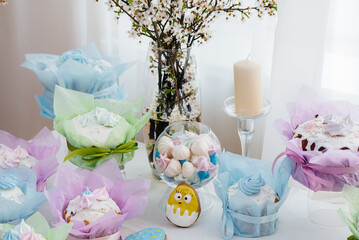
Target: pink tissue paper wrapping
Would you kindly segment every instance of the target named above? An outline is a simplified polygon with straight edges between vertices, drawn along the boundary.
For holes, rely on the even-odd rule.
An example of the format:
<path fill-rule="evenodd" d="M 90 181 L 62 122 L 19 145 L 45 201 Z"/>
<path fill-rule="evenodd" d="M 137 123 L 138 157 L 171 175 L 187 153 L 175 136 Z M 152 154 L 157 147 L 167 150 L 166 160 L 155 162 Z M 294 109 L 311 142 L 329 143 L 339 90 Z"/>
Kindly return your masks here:
<path fill-rule="evenodd" d="M 14 149 L 19 146 L 27 150 L 29 154 L 38 160 L 37 164 L 31 169 L 35 172 L 37 178 L 37 191 L 42 191 L 46 185 L 46 180 L 50 177 L 56 172 L 58 165 L 57 159 L 56 155 L 61 146 L 61 142 L 59 138 L 56 138 L 48 128 L 44 127 L 32 140 L 28 141 L 21 138 L 16 137 L 6 131 L 0 130 L 0 143 L 10 148 Z"/>
<path fill-rule="evenodd" d="M 75 222 L 70 234 L 71 236 L 82 239 L 92 239 L 111 235 L 119 231 L 123 223 L 127 220 L 142 215 L 146 207 L 147 201 L 147 193 L 149 189 L 151 181 L 150 179 L 122 179 L 121 173 L 116 162 L 112 159 L 91 171 L 84 169 L 80 169 L 72 170 L 64 166 L 60 168 L 54 182 L 55 190 L 45 190 L 45 195 L 48 200 L 51 207 L 52 213 L 58 221 L 55 225 L 59 225 L 65 223 L 64 212 L 70 201 L 80 195 L 88 186 L 91 192 L 96 189 L 106 187 L 110 197 L 114 200 L 121 210 L 121 214 L 119 215 L 109 212 L 96 221 L 86 225 L 82 222 Z"/>
<path fill-rule="evenodd" d="M 273 123 L 275 128 L 285 140 L 286 150 L 278 156 L 274 163 L 280 157 L 285 155 L 293 160 L 294 166 L 292 173 L 292 177 L 300 183 L 314 191 L 341 191 L 344 184 L 359 186 L 359 153 L 348 150 L 307 151 L 303 151 L 301 147 L 301 143 L 299 139 L 293 139 L 293 132 L 298 125 L 314 118 L 316 114 L 323 116 L 331 115 L 343 117 L 350 115 L 351 120 L 357 123 L 359 122 L 359 105 L 355 105 L 349 102 L 343 101 L 332 101 L 326 100 L 320 96 L 307 86 L 303 86 L 299 92 L 299 98 L 294 102 L 290 102 L 287 106 L 290 119 L 290 123 L 283 120 L 277 120 Z"/>

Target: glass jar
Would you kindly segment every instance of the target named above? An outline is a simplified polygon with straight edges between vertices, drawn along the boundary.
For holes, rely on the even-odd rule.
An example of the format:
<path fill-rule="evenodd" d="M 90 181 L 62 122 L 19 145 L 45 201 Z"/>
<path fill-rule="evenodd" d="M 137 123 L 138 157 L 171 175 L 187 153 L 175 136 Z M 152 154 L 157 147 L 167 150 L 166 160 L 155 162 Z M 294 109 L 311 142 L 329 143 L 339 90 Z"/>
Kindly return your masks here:
<path fill-rule="evenodd" d="M 199 188 L 205 185 L 213 179 L 217 175 L 219 168 L 219 163 L 218 158 L 221 151 L 221 147 L 218 139 L 209 126 L 196 122 L 185 121 L 183 122 L 179 122 L 169 125 L 161 134 L 158 138 L 155 145 L 153 159 L 155 159 L 154 164 L 156 170 L 162 181 L 166 182 L 170 186 L 175 187 L 181 183 L 186 183 L 195 188 Z"/>
<path fill-rule="evenodd" d="M 153 160 L 153 150 L 155 143 L 159 136 L 168 125 L 180 121 L 195 121 L 200 122 L 201 113 L 198 68 L 196 57 L 192 48 L 182 49 L 161 49 L 156 47 L 152 42 L 148 51 L 144 76 L 144 96 L 145 112 L 151 111 L 152 115 L 149 121 L 144 128 L 144 139 L 146 146 L 149 162 L 155 178 L 160 179 L 155 170 Z"/>

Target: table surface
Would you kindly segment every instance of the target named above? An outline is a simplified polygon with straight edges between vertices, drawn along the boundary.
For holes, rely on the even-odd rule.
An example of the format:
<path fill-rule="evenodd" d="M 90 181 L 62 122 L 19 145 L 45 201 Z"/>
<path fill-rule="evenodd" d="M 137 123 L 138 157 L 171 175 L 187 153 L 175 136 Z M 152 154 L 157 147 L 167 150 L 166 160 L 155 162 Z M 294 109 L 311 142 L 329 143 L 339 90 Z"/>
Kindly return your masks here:
<path fill-rule="evenodd" d="M 130 234 L 145 228 L 156 227 L 162 228 L 166 233 L 169 240 L 198 239 L 221 239 L 220 229 L 222 210 L 221 201 L 216 197 L 214 189 L 213 183 L 208 183 L 207 188 L 214 200 L 214 205 L 212 209 L 203 213 L 195 224 L 189 228 L 179 228 L 170 223 L 166 218 L 163 210 L 160 206 L 160 198 L 165 195 L 168 190 L 168 186 L 164 183 L 153 180 L 148 195 L 148 201 L 146 209 L 143 216 L 132 219 L 124 223 L 122 230 L 123 239 Z M 288 197 L 279 212 L 278 228 L 276 233 L 270 236 L 261 237 L 264 240 L 304 240 L 318 239 L 333 240 L 346 239 L 351 234 L 347 227 L 323 227 L 311 222 L 308 217 L 308 191 L 301 189 L 292 187 Z M 125 165 L 126 178 L 151 178 L 151 170 L 148 162 L 144 143 L 140 143 L 139 148 L 136 152 L 134 159 Z M 44 203 L 39 210 L 51 223 L 55 220 L 51 214 L 48 203 Z M 60 164 L 67 151 L 65 147 L 58 154 Z M 234 235 L 233 239 L 243 239 Z M 74 167 L 70 162 L 64 164 Z M 50 181 L 50 186 L 53 179 L 53 177 Z"/>

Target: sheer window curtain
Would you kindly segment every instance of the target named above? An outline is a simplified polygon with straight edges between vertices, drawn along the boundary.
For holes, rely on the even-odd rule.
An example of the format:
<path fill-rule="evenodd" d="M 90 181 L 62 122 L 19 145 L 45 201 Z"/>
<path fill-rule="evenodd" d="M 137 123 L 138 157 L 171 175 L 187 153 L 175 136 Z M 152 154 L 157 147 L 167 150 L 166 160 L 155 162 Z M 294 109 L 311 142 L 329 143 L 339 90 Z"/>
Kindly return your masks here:
<path fill-rule="evenodd" d="M 143 71 L 148 44 L 148 39 L 143 39 L 140 45 L 137 39 L 129 39 L 127 32 L 132 24 L 124 15 L 117 24 L 112 13 L 107 11 L 107 7 L 102 1 L 88 0 L 44 0 L 32 1 L 8 0 L 8 5 L 0 8 L 0 44 L 1 55 L 0 60 L 0 108 L 2 115 L 0 122 L 0 128 L 22 137 L 30 138 L 45 125 L 52 129 L 52 121 L 42 118 L 34 96 L 42 93 L 42 87 L 33 73 L 20 67 L 26 53 L 43 53 L 60 54 L 69 49 L 78 48 L 90 42 L 95 42 L 104 55 L 120 55 L 124 61 L 136 61 L 136 65 L 121 76 L 120 82 L 125 85 L 129 99 L 138 96 L 143 92 Z M 237 121 L 225 115 L 222 109 L 224 100 L 233 94 L 233 65 L 235 61 L 245 59 L 250 52 L 252 59 L 261 62 L 264 82 L 263 91 L 268 96 L 274 37 L 277 17 L 265 17 L 261 19 L 254 18 L 242 24 L 239 18 L 230 20 L 218 19 L 212 28 L 213 38 L 206 44 L 197 48 L 197 54 L 200 70 L 202 113 L 202 121 L 211 126 L 225 148 L 236 153 L 240 153 L 240 142 L 236 131 Z M 257 131 L 253 139 L 252 156 L 260 158 L 264 127 L 264 120 L 258 124 Z"/>
<path fill-rule="evenodd" d="M 288 120 L 286 105 L 287 102 L 295 100 L 297 96 L 297 92 L 303 84 L 307 85 L 313 89 L 320 90 L 321 82 L 322 67 L 329 13 L 331 1 L 325 0 L 319 0 L 315 1 L 309 0 L 302 0 L 299 6 L 297 1 L 292 1 L 280 0 L 278 3 L 280 7 L 278 9 L 278 23 L 276 31 L 275 42 L 273 56 L 273 65 L 271 79 L 270 97 L 272 104 L 272 110 L 267 119 L 267 127 L 265 132 L 262 159 L 273 161 L 278 154 L 284 151 L 284 145 L 282 140 L 278 133 L 273 129 L 273 121 L 280 118 Z M 304 9 L 300 6 L 311 6 Z"/>
<path fill-rule="evenodd" d="M 336 99 L 347 100 L 359 105 L 359 33 L 356 28 L 359 18 L 356 10 L 359 6 L 359 2 L 354 0 L 320 0 L 316 1 L 306 0 L 301 2 L 301 6 L 311 6 L 300 11 L 296 2 L 280 0 L 279 16 L 274 49 L 270 96 L 273 105 L 271 114 L 269 116 L 264 139 L 263 158 L 267 160 L 274 160 L 276 156 L 284 150 L 284 143 L 272 126 L 273 121 L 280 118 L 288 120 L 286 102 L 296 100 L 298 90 L 304 84 L 310 87 L 328 99 Z"/>

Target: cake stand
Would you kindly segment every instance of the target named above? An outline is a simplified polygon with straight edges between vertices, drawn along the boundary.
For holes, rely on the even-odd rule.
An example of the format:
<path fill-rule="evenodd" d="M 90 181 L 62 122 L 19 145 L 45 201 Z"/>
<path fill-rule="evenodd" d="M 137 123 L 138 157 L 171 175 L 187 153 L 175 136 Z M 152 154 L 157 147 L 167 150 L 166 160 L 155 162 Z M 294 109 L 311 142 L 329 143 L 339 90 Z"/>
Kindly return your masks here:
<path fill-rule="evenodd" d="M 231 96 L 224 101 L 224 111 L 228 116 L 239 119 L 238 120 L 238 124 L 237 128 L 239 137 L 241 141 L 242 155 L 248 157 L 251 140 L 253 135 L 255 131 L 255 120 L 264 117 L 269 114 L 269 113 L 271 109 L 271 104 L 269 100 L 265 98 L 262 99 L 262 106 L 261 113 L 257 115 L 253 116 L 243 116 L 236 113 L 235 112 L 235 97 Z"/>

